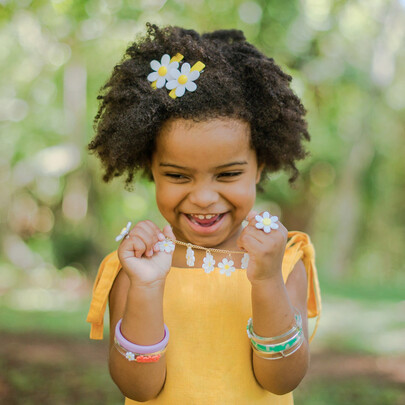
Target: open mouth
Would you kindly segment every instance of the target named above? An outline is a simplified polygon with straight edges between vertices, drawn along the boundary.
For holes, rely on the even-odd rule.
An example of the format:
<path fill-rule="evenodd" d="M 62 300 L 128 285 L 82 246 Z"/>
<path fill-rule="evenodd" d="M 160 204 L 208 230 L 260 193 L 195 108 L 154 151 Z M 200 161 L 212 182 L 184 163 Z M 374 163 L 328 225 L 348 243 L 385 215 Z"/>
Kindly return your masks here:
<path fill-rule="evenodd" d="M 212 226 L 221 220 L 225 214 L 226 213 L 221 213 L 223 214 L 208 214 L 204 215 L 200 214 L 186 214 L 186 217 L 194 224 L 203 227 L 210 227 Z"/>

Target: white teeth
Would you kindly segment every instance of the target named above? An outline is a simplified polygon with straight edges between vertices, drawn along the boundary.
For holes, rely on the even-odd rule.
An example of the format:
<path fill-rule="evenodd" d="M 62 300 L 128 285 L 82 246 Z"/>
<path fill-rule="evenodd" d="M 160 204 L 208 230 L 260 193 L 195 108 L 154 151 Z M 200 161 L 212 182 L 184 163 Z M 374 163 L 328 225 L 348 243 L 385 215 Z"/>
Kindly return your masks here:
<path fill-rule="evenodd" d="M 200 215 L 193 215 L 197 218 L 202 220 L 205 219 L 210 219 L 216 216 L 217 215 L 210 215 L 212 214 L 207 215 L 203 215 L 199 214 Z"/>

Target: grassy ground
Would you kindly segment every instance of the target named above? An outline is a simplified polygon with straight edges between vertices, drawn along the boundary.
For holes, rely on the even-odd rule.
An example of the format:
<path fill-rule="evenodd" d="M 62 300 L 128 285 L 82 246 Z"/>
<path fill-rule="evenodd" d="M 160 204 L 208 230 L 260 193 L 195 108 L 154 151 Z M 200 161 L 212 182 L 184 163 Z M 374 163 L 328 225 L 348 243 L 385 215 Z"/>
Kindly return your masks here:
<path fill-rule="evenodd" d="M 0 404 L 15 405 L 96 405 L 123 405 L 123 397 L 110 379 L 106 364 L 107 352 L 106 341 L 91 341 L 87 338 L 89 329 L 84 320 L 86 308 L 72 312 L 33 312 L 17 311 L 5 308 L 0 308 Z M 395 350 L 396 332 L 401 333 L 403 326 L 398 321 L 403 313 L 403 307 L 377 304 L 370 310 L 370 306 L 336 298 L 324 300 L 324 318 L 313 345 L 311 366 L 308 374 L 295 393 L 295 405 L 339 405 L 343 404 L 368 405 L 405 405 L 405 354 Z M 354 335 L 367 331 L 368 322 L 372 326 L 370 330 L 377 329 L 383 332 L 388 330 L 388 335 L 371 335 L 370 341 L 391 339 L 393 351 L 378 352 L 373 346 L 356 343 Z M 341 331 L 353 331 L 353 325 L 344 323 L 342 319 L 350 320 L 354 324 L 363 324 L 358 321 L 371 314 L 372 318 L 350 336 L 346 335 Z M 399 342 L 403 347 L 403 337 Z"/>

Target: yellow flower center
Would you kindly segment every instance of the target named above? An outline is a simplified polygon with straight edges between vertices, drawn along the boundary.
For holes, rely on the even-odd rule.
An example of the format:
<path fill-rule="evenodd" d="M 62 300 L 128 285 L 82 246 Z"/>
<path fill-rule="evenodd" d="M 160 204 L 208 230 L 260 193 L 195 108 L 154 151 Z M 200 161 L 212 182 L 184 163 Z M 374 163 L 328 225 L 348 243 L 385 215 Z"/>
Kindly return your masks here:
<path fill-rule="evenodd" d="M 158 74 L 161 76 L 165 76 L 167 73 L 167 68 L 165 66 L 161 66 L 158 70 Z"/>
<path fill-rule="evenodd" d="M 229 269 L 230 267 L 227 263 L 224 267 L 225 270 Z"/>
<path fill-rule="evenodd" d="M 271 225 L 272 222 L 270 218 L 264 218 L 263 220 L 263 224 L 264 226 L 268 226 Z"/>
<path fill-rule="evenodd" d="M 178 78 L 178 82 L 183 85 L 187 83 L 188 79 L 186 75 L 182 75 Z"/>

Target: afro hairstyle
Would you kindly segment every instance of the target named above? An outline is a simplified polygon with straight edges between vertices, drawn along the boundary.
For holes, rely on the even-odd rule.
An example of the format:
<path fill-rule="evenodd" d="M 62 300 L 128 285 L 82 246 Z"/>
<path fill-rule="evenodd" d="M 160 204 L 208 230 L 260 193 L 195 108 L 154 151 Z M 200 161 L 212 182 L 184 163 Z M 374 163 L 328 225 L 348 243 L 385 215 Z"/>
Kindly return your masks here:
<path fill-rule="evenodd" d="M 267 57 L 245 39 L 243 32 L 238 30 L 220 30 L 200 35 L 195 31 L 173 26 L 161 27 L 147 23 L 147 34 L 129 46 L 121 62 L 116 65 L 110 78 L 102 88 L 98 97 L 100 104 L 94 123 L 95 136 L 87 147 L 100 158 L 104 171 L 103 179 L 106 183 L 114 177 L 126 175 L 126 186 L 130 186 L 135 174 L 139 171 L 151 178 L 150 166 L 157 136 L 164 123 L 170 119 L 189 119 L 197 122 L 217 118 L 226 117 L 244 120 L 250 124 L 251 136 L 251 146 L 256 152 L 258 164 L 264 166 L 263 174 L 283 170 L 290 172 L 290 184 L 298 177 L 298 170 L 294 163 L 308 155 L 302 144 L 302 140 L 310 140 L 304 116 L 306 112 L 300 100 L 290 88 L 291 76 L 283 72 L 273 59 Z M 165 53 L 172 56 L 181 53 L 191 66 L 199 60 L 206 65 L 196 83 L 198 88 L 193 92 L 187 91 L 182 97 L 173 99 L 166 88 L 154 89 L 146 78 L 151 71 L 151 60 L 160 60 Z"/>

